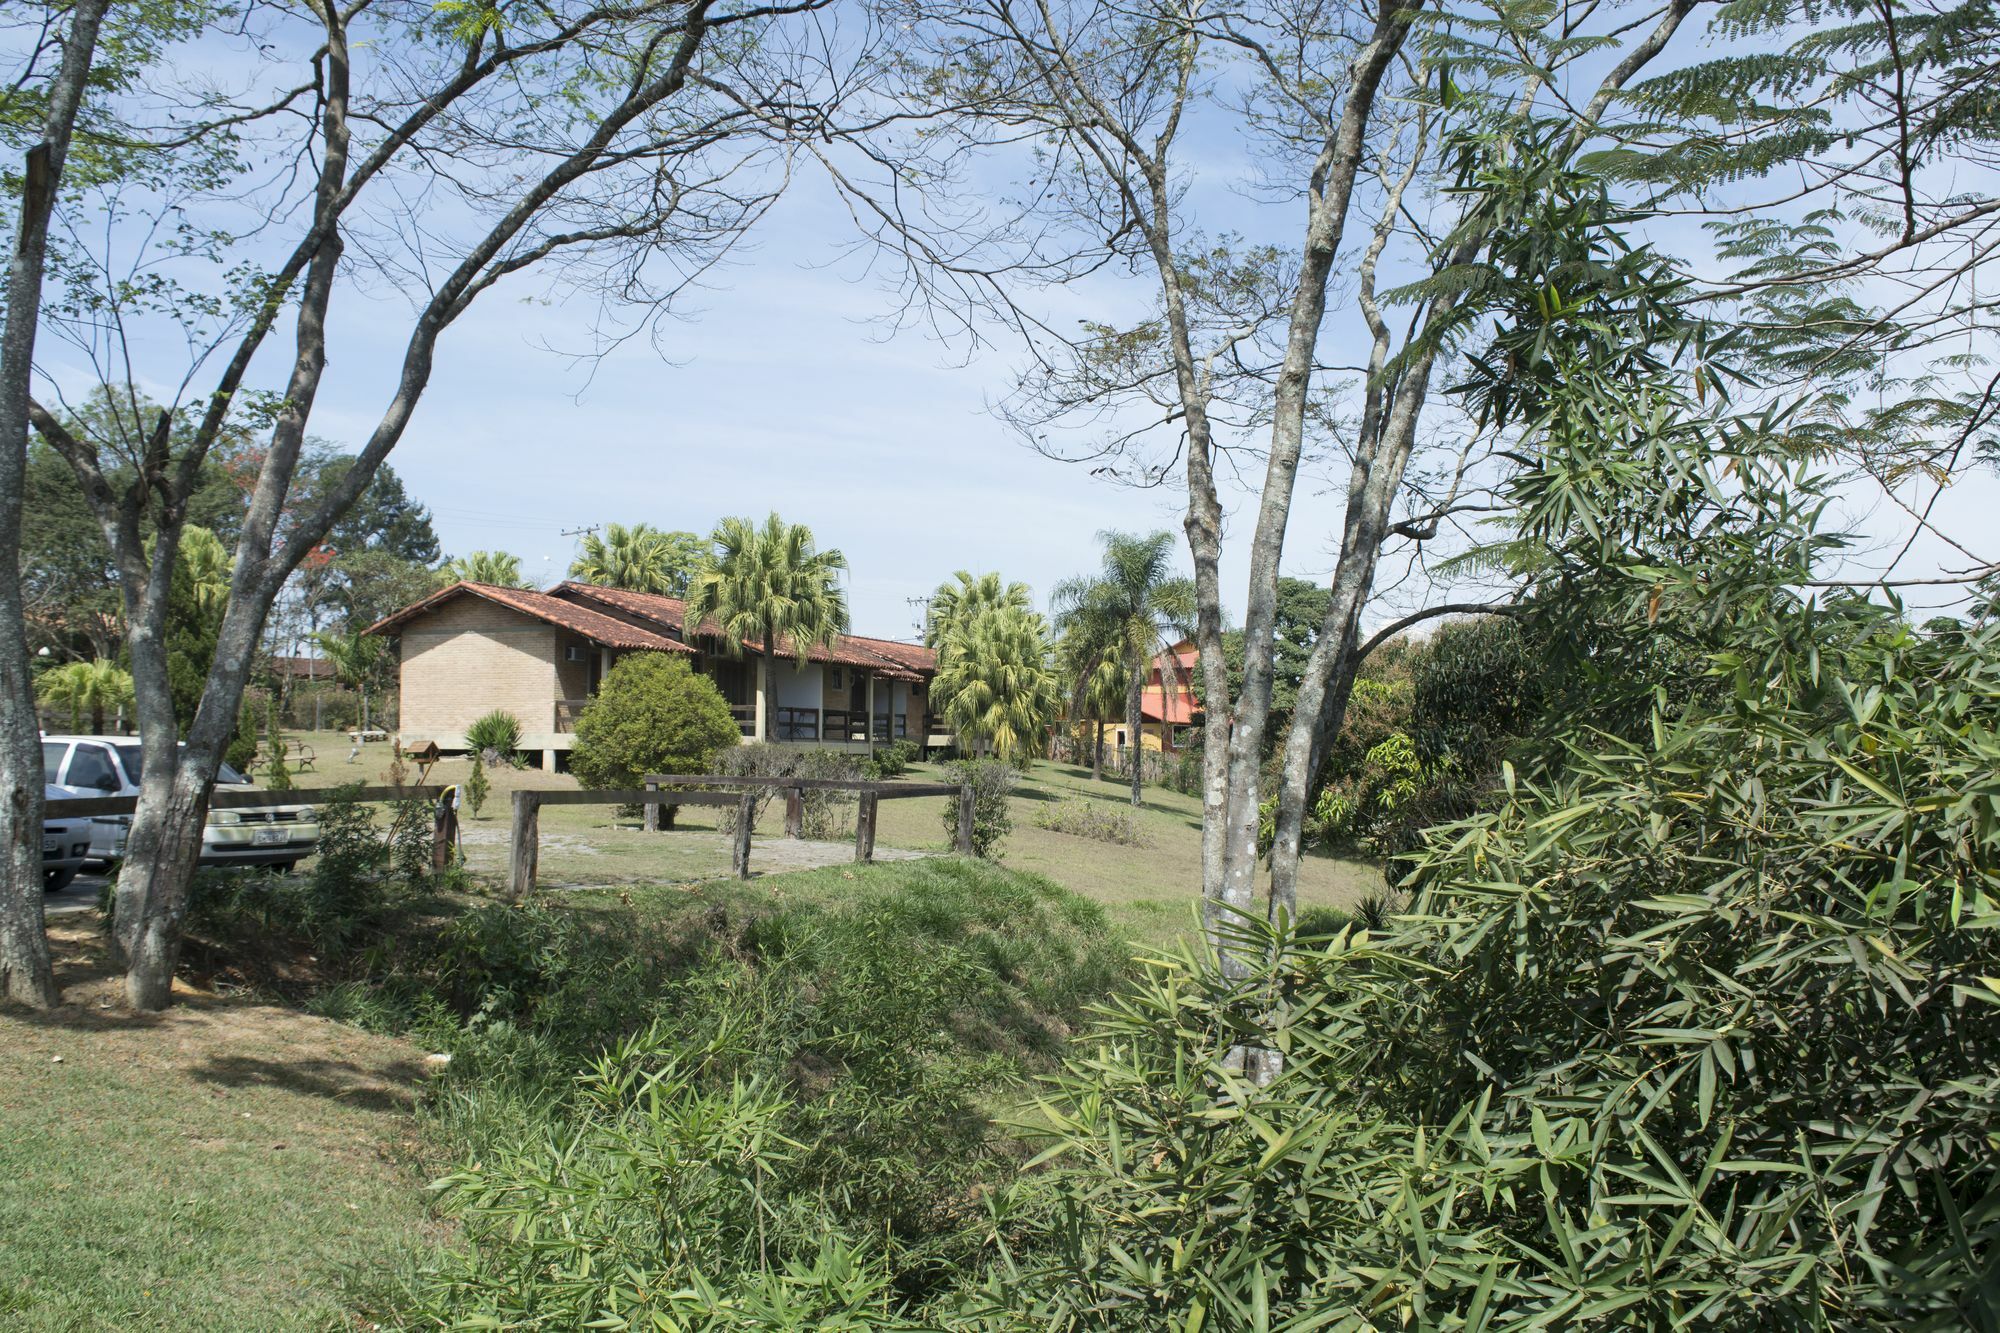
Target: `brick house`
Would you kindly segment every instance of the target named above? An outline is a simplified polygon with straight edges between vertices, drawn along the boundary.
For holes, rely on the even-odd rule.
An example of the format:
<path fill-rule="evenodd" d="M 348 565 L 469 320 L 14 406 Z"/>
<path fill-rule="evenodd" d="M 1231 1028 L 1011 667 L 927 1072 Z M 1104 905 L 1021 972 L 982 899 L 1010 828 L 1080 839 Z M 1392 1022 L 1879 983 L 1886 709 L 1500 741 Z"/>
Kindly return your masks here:
<path fill-rule="evenodd" d="M 569 582 L 544 592 L 461 582 L 379 620 L 365 632 L 395 638 L 400 653 L 400 740 L 410 747 L 434 741 L 445 752 L 465 750 L 465 731 L 475 719 L 497 708 L 513 713 L 523 723 L 522 749 L 540 753 L 544 768 L 555 770 L 571 747 L 575 719 L 619 657 L 635 651 L 685 655 L 696 670 L 715 680 L 746 738 L 812 745 L 863 752 L 892 739 L 913 738 L 928 748 L 950 745 L 951 737 L 926 708 L 936 657 L 919 645 L 850 634 L 810 653 L 803 668 L 787 653 L 776 662 L 776 731 L 767 737 L 759 644 L 747 643 L 741 657 L 729 655 L 710 625 L 688 632 L 680 599 Z"/>

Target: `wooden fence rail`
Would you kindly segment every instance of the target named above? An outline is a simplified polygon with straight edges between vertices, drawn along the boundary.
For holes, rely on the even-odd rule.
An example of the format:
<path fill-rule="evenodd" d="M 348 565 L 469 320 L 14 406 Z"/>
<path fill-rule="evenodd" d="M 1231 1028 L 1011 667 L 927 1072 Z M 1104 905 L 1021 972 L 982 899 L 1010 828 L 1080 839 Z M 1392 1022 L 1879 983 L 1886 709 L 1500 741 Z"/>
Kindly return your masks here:
<path fill-rule="evenodd" d="M 645 810 L 645 829 L 657 831 L 659 806 L 701 805 L 737 808 L 732 851 L 732 871 L 738 878 L 749 879 L 751 842 L 758 790 L 768 788 L 787 792 L 786 836 L 800 837 L 798 811 L 804 790 L 852 791 L 858 795 L 855 861 L 872 862 L 879 801 L 886 799 L 955 795 L 960 799 L 954 849 L 960 854 L 972 853 L 973 795 L 970 785 L 939 783 L 908 783 L 707 775 L 646 775 L 644 789 L 545 791 L 518 791 L 512 794 L 508 895 L 519 902 L 536 887 L 539 848 L 539 809 L 545 805 L 642 805 Z M 726 787 L 738 790 L 692 790 L 688 787 Z"/>
<path fill-rule="evenodd" d="M 323 805 L 335 800 L 374 802 L 413 800 L 435 801 L 444 788 L 435 785 L 429 786 L 295 789 L 273 790 L 241 790 L 223 786 L 212 790 L 207 804 L 210 810 L 257 808 L 285 805 Z M 139 798 L 135 796 L 108 796 L 46 800 L 45 818 L 72 818 L 133 814 Z"/>

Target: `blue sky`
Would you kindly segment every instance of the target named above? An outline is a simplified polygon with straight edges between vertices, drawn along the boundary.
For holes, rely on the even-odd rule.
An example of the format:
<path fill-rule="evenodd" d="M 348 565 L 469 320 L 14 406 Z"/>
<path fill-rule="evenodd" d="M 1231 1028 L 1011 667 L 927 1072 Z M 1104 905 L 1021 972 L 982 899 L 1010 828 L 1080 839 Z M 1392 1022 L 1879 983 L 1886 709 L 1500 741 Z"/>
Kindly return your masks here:
<path fill-rule="evenodd" d="M 575 545 L 562 531 L 614 520 L 706 532 L 720 516 L 777 511 L 848 555 L 853 623 L 862 633 L 910 634 L 920 614 L 910 603 L 960 568 L 1026 581 L 1042 599 L 1056 580 L 1094 567 L 1099 529 L 1178 531 L 1183 497 L 1174 489 L 1131 490 L 1033 452 L 989 408 L 1007 393 L 1023 352 L 1003 339 L 986 349 L 943 345 L 914 331 L 885 336 L 892 300 L 847 252 L 852 229 L 827 187 L 806 173 L 679 320 L 586 366 L 554 349 L 588 347 L 594 298 L 555 299 L 541 280 L 521 278 L 486 295 L 443 338 L 432 383 L 391 462 L 416 497 L 430 506 L 447 552 L 500 548 L 520 556 L 529 576 L 548 583 L 562 576 Z M 372 430 L 386 401 L 408 329 L 408 303 L 374 284 L 345 287 L 332 311 L 330 366 L 310 429 L 335 444 L 356 445 Z M 1252 201 L 1241 188 L 1254 173 L 1237 137 L 1193 134 L 1187 157 L 1201 226 L 1296 246 L 1303 206 Z M 1302 477 L 1286 547 L 1285 572 L 1322 581 L 1332 566 L 1344 478 L 1323 471 Z M 1080 317 L 1117 318 L 1149 300 L 1150 278 L 1107 274 L 1077 288 L 1030 298 L 1060 328 Z M 1989 529 L 2000 484 L 1980 473 L 1952 488 L 1937 510 L 1942 526 L 1978 539 Z M 1838 517 L 1881 549 L 1907 525 L 1891 504 L 1858 492 Z M 1225 604 L 1240 607 L 1248 494 L 1226 491 Z M 1327 318 L 1321 360 L 1338 364 L 1362 360 L 1352 306 L 1338 293 Z M 1962 560 L 1935 541 L 1922 542 L 1897 572 L 1920 577 Z M 1378 621 L 1441 596 L 1415 583 L 1385 592 L 1372 618 Z M 90 378 L 53 339 L 42 348 L 52 377 L 72 388 Z M 165 335 L 152 345 L 163 379 L 181 372 L 178 339 Z M 283 348 L 275 343 L 260 360 L 260 383 L 273 382 Z M 1700 244 L 1680 222 L 1677 249 Z M 148 383 L 156 397 L 173 396 L 164 382 Z M 224 71 L 237 56 L 209 52 Z"/>

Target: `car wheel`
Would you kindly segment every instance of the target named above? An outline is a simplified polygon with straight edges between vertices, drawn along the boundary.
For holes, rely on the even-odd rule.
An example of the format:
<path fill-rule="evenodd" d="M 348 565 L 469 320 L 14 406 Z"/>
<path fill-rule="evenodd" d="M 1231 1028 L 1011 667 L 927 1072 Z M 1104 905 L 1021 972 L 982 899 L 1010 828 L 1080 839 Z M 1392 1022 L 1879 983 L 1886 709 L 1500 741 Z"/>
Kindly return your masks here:
<path fill-rule="evenodd" d="M 273 872 L 283 875 L 293 874 L 298 864 L 298 860 L 289 860 L 281 862 L 273 863 L 270 868 Z"/>
<path fill-rule="evenodd" d="M 45 872 L 45 892 L 50 893 L 59 892 L 67 887 L 74 879 L 77 873 L 76 869 L 59 869 Z"/>

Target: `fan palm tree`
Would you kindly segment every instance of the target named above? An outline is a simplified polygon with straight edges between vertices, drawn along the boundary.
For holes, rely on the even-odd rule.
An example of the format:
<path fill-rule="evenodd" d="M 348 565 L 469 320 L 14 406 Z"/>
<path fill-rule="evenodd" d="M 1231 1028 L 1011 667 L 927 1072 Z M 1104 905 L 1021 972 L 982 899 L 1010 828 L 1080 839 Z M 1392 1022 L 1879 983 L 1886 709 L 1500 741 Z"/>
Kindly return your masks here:
<path fill-rule="evenodd" d="M 104 733 L 106 713 L 129 705 L 133 699 L 133 682 L 130 674 L 108 659 L 70 662 L 45 673 L 37 683 L 37 694 L 46 705 L 69 709 L 72 730 L 79 728 L 84 713 L 89 713 L 92 733 Z"/>
<path fill-rule="evenodd" d="M 746 517 L 725 518 L 711 536 L 712 555 L 690 584 L 685 623 L 694 628 L 709 620 L 730 653 L 740 655 L 746 643 L 761 644 L 766 737 L 775 736 L 777 698 L 775 660 L 780 650 L 791 654 L 802 668 L 813 648 L 831 644 L 848 626 L 847 604 L 836 578 L 847 570 L 847 561 L 838 549 L 818 550 L 809 526 L 785 523 L 774 511 L 761 527 Z"/>
<path fill-rule="evenodd" d="M 989 573 L 977 577 L 966 571 L 957 571 L 952 579 L 938 585 L 930 599 L 924 641 L 926 647 L 948 651 L 953 631 L 966 625 L 984 610 L 1011 607 L 1024 612 L 1032 611 L 1032 594 L 1026 584 L 1018 582 L 1004 584 L 997 573 Z"/>
<path fill-rule="evenodd" d="M 1131 804 L 1142 804 L 1141 701 L 1148 663 L 1171 642 L 1185 634 L 1195 612 L 1192 580 L 1172 574 L 1173 535 L 1165 530 L 1142 536 L 1108 531 L 1098 534 L 1103 546 L 1103 562 L 1098 574 L 1066 580 L 1053 591 L 1059 630 L 1105 646 L 1122 663 L 1126 676 L 1125 718 L 1128 739 L 1132 747 Z"/>
<path fill-rule="evenodd" d="M 999 758 L 1018 764 L 1043 752 L 1050 727 L 1061 707 L 1061 680 L 1051 664 L 1047 625 L 1041 616 L 1018 606 L 1000 605 L 956 621 L 940 645 L 938 673 L 931 688 L 959 739 L 988 749 Z"/>
<path fill-rule="evenodd" d="M 569 570 L 570 578 L 595 585 L 643 593 L 678 594 L 686 587 L 685 571 L 681 569 L 668 535 L 643 522 L 629 527 L 613 523 L 606 525 L 602 537 L 594 531 L 585 534 Z"/>
<path fill-rule="evenodd" d="M 468 582 L 508 588 L 526 588 L 531 586 L 523 574 L 519 557 L 505 552 L 478 550 L 447 562 L 443 571 L 453 582 Z"/>
<path fill-rule="evenodd" d="M 360 700 L 360 730 L 367 731 L 370 726 L 368 685 L 385 647 L 381 639 L 354 631 L 346 634 L 319 633 L 312 636 L 312 641 L 331 667 L 337 680 L 357 690 Z"/>

